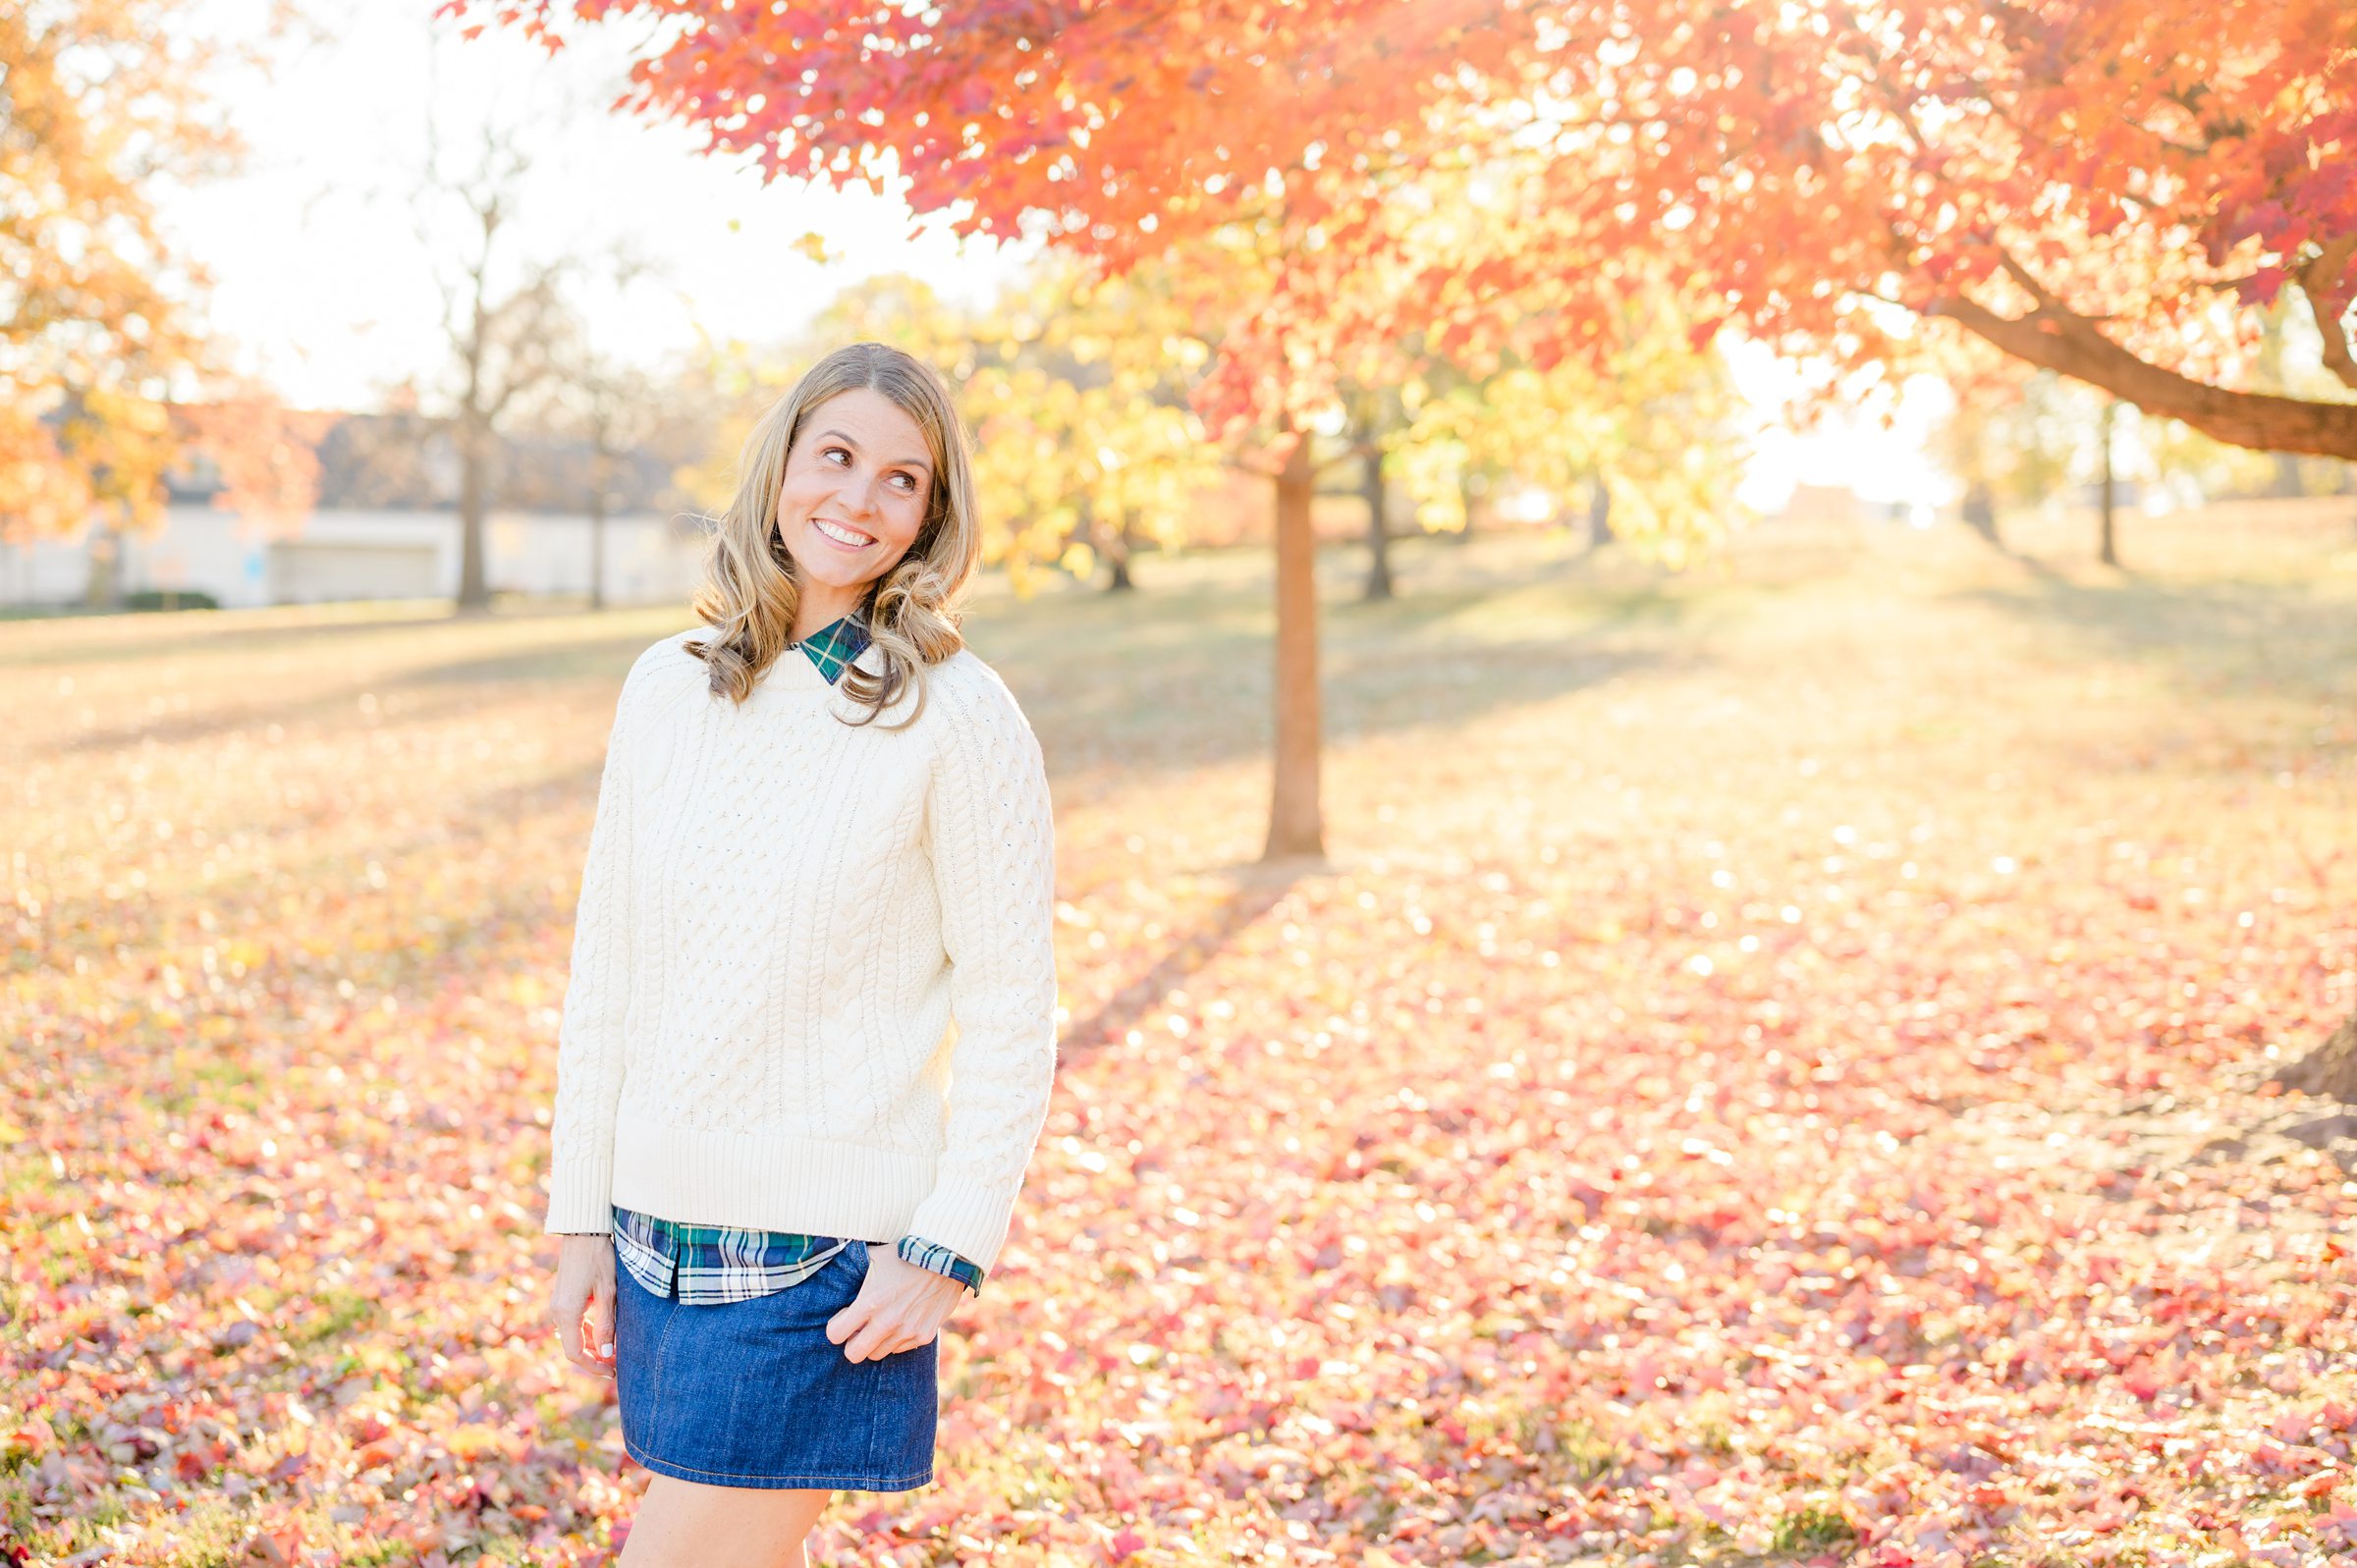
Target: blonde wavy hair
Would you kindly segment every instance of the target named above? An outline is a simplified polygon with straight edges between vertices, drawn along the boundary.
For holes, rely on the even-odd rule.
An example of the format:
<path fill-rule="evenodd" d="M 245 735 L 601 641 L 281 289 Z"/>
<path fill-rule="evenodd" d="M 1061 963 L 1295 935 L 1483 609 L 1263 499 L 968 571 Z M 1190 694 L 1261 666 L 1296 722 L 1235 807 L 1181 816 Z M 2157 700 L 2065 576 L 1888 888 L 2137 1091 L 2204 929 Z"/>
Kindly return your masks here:
<path fill-rule="evenodd" d="M 862 607 L 868 630 L 886 665 L 880 676 L 853 665 L 840 676 L 846 693 L 868 709 L 857 725 L 871 724 L 913 683 L 917 702 L 896 729 L 914 723 L 924 708 L 923 667 L 942 662 L 962 647 L 960 596 L 979 565 L 980 538 L 968 443 L 946 384 L 933 368 L 904 351 L 882 343 L 863 342 L 840 347 L 818 361 L 761 416 L 743 444 L 734 499 L 717 520 L 705 568 L 689 606 L 717 634 L 683 644 L 707 664 L 710 693 L 742 702 L 789 645 L 801 592 L 795 567 L 779 533 L 777 511 L 789 455 L 808 413 L 843 392 L 867 388 L 887 398 L 920 427 L 932 460 L 933 476 L 925 519 L 905 555 L 870 585 Z"/>

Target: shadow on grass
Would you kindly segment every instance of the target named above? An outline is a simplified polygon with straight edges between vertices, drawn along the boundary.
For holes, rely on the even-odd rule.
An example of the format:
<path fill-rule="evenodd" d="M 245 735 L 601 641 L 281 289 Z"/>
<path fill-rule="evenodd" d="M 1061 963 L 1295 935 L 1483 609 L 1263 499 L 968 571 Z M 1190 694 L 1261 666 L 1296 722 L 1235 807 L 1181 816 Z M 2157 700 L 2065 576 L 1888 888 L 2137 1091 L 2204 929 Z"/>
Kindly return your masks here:
<path fill-rule="evenodd" d="M 129 613 L 58 618 L 31 618 L 14 623 L 10 635 L 0 639 L 0 667 L 72 668 L 130 661 L 152 662 L 183 655 L 270 650 L 295 642 L 329 641 L 376 631 L 418 631 L 449 626 L 457 620 L 447 612 L 396 618 L 322 622 L 305 624 L 219 625 L 214 612 L 174 612 L 170 634 L 158 633 L 155 616 Z M 86 634 L 38 639 L 28 634 L 34 628 L 62 627 Z"/>
<path fill-rule="evenodd" d="M 2320 595 L 2309 583 L 2174 583 L 2128 576 L 2095 586 L 2042 570 L 2034 582 L 2011 588 L 1977 588 L 1954 596 L 2076 633 L 2105 654 L 2157 668 L 2203 692 L 2267 693 L 2324 700 L 2357 697 L 2357 619 L 2346 601 Z"/>
<path fill-rule="evenodd" d="M 676 627 L 650 633 L 606 629 L 587 635 L 471 658 L 425 665 L 391 676 L 388 684 L 414 687 L 491 685 L 518 682 L 612 678 L 616 692 L 635 658 L 654 642 L 688 625 L 684 619 Z"/>
<path fill-rule="evenodd" d="M 1270 744 L 1274 691 L 1274 633 L 1265 599 L 1228 590 L 1113 597 L 1020 609 L 993 622 L 977 641 L 1014 689 L 1055 765 L 1075 768 L 1112 765 L 1130 775 L 1258 758 Z M 1389 601 L 1322 603 L 1319 661 L 1327 739 L 1461 723 L 1557 698 L 1646 669 L 1704 657 L 1678 637 L 1696 608 L 1697 596 L 1652 589 L 1610 591 L 1547 581 L 1506 620 L 1481 621 L 1507 590 L 1467 585 L 1408 592 Z"/>
<path fill-rule="evenodd" d="M 496 857 L 519 838 L 550 822 L 571 823 L 570 869 L 577 871 L 585 854 L 603 765 L 603 754 L 550 773 L 451 798 L 449 815 L 396 838 L 385 837 L 361 851 L 320 852 L 298 860 L 234 867 L 205 882 L 201 897 L 237 929 L 238 910 L 249 908 L 266 922 L 267 908 L 283 889 L 320 890 L 340 899 L 371 897 L 361 861 L 378 860 L 394 877 L 431 876 L 436 863 L 476 863 Z M 449 927 L 430 924 L 415 931 L 397 925 L 375 931 L 366 965 L 370 987 L 396 991 L 409 1005 L 448 981 L 452 960 L 443 942 Z M 42 930 L 52 933 L 112 929 L 135 948 L 165 940 L 173 916 L 169 900 L 122 901 L 95 888 L 77 892 L 54 891 L 45 902 Z M 486 901 L 470 907 L 466 925 L 470 947 L 543 922 L 572 922 L 576 889 L 550 891 L 535 882 L 503 888 Z M 225 833 L 248 826 L 265 834 L 279 827 L 257 813 L 250 824 L 223 824 Z"/>
<path fill-rule="evenodd" d="M 609 681 L 616 692 L 632 660 L 655 637 L 601 628 L 592 634 L 502 652 L 405 669 L 390 661 L 354 679 L 307 692 L 297 701 L 263 695 L 251 700 L 84 733 L 59 748 L 67 753 L 88 755 L 134 750 L 147 744 L 183 745 L 238 730 L 275 724 L 291 728 L 310 721 L 348 721 L 363 694 L 409 689 L 440 693 L 442 698 L 404 708 L 399 719 L 409 724 L 465 712 L 478 701 L 471 688 L 489 689 L 515 683 L 553 685 L 576 681 Z M 384 622 L 396 629 L 414 624 L 448 624 L 437 622 Z M 121 652 L 147 655 L 145 646 Z M 286 637 L 279 631 L 265 641 Z M 341 628 L 348 637 L 356 628 Z"/>
<path fill-rule="evenodd" d="M 1435 551 L 1445 580 L 1376 602 L 1359 601 L 1349 554 L 1332 551 L 1321 563 L 1321 676 L 1329 738 L 1461 723 L 1494 712 L 1552 699 L 1677 656 L 1677 636 L 1708 591 L 1590 579 L 1585 561 L 1535 564 L 1521 574 L 1477 569 Z M 1273 701 L 1273 619 L 1265 579 L 1238 578 L 1120 595 L 1067 592 L 993 607 L 972 625 L 976 650 L 1002 671 L 1057 763 L 1149 772 L 1253 758 L 1267 749 Z M 639 611 L 626 622 L 587 617 L 518 645 L 436 659 L 435 631 L 464 622 L 446 615 L 276 627 L 237 627 L 160 639 L 116 639 L 68 651 L 81 662 L 143 663 L 194 652 L 339 656 L 334 640 L 390 631 L 411 637 L 411 648 L 370 646 L 365 673 L 294 698 L 263 691 L 200 712 L 163 715 L 76 736 L 63 749 L 85 756 L 194 742 L 243 729 L 344 721 L 364 694 L 402 690 L 432 695 L 402 710 L 403 722 L 466 713 L 484 694 L 529 685 L 619 684 L 632 657 L 655 638 L 694 622 L 684 611 L 673 627 Z M 471 622 L 489 627 L 540 619 L 521 616 Z"/>
<path fill-rule="evenodd" d="M 1120 989 L 1090 1015 L 1073 1021 L 1059 1038 L 1059 1063 L 1070 1064 L 1121 1039 L 1177 987 L 1215 959 L 1236 937 L 1278 904 L 1296 884 L 1320 870 L 1316 862 L 1300 860 L 1240 868 L 1237 885 L 1214 906 L 1196 928 L 1167 949 L 1150 967 Z"/>

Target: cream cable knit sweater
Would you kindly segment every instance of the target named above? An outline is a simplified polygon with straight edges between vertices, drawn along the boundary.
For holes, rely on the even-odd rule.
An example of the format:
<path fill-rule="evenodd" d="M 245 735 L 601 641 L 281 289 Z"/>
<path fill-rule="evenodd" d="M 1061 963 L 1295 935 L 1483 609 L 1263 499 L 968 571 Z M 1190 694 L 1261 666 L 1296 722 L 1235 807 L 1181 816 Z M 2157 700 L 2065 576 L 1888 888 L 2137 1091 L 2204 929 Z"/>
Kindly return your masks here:
<path fill-rule="evenodd" d="M 838 722 L 860 708 L 796 651 L 777 659 L 743 706 L 705 693 L 705 666 L 681 646 L 702 627 L 661 639 L 636 660 L 620 694 L 582 881 L 560 1036 L 547 1232 L 602 1232 L 614 1204 L 680 1220 L 842 1235 L 887 1244 L 911 1231 L 991 1269 L 1045 1115 L 1057 1053 L 1052 806 L 1040 747 L 1015 700 L 992 668 L 966 649 L 924 671 L 926 710 L 906 730 L 885 730 L 914 704 L 909 691 L 867 729 Z M 872 644 L 854 663 L 881 670 Z"/>

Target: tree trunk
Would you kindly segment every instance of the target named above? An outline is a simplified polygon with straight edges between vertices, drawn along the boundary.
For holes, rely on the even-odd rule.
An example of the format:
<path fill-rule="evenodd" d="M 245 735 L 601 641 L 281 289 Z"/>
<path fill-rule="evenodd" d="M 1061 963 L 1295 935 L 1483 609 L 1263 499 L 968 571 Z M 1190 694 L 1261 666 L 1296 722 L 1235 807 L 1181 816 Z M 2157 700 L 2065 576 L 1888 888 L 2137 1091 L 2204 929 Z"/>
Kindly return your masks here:
<path fill-rule="evenodd" d="M 1593 480 L 1590 506 L 1588 511 L 1589 546 L 1591 550 L 1599 549 L 1615 537 L 1611 522 L 1611 493 L 1601 474 Z"/>
<path fill-rule="evenodd" d="M 2288 1089 L 2357 1103 L 2357 1014 L 2347 1019 L 2319 1047 L 2277 1070 L 2271 1080 Z"/>
<path fill-rule="evenodd" d="M 2100 560 L 2107 567 L 2118 568 L 2115 538 L 2115 476 L 2113 460 L 2113 428 L 2118 400 L 2110 400 L 2104 406 L 2101 423 L 2102 461 L 2100 502 L 2101 519 Z"/>
<path fill-rule="evenodd" d="M 1394 598 L 1394 584 L 1388 554 L 1387 489 L 1383 469 L 1383 454 L 1377 450 L 1364 460 L 1363 491 L 1369 511 L 1370 568 L 1363 598 L 1370 601 Z"/>
<path fill-rule="evenodd" d="M 125 544 L 121 531 L 110 523 L 91 523 L 88 533 L 85 606 L 94 610 L 115 610 L 121 607 L 123 595 L 123 560 Z"/>
<path fill-rule="evenodd" d="M 602 436 L 593 447 L 588 511 L 590 533 L 590 575 L 588 607 L 593 613 L 605 607 L 604 586 L 610 469 L 610 456 Z"/>
<path fill-rule="evenodd" d="M 1993 494 L 1986 481 L 1976 479 L 1969 485 L 1962 507 L 1963 520 L 1992 547 L 2001 550 L 2005 547 L 1997 525 Z"/>
<path fill-rule="evenodd" d="M 479 416 L 468 410 L 461 413 L 458 434 L 460 465 L 461 580 L 455 607 L 462 612 L 486 612 L 491 608 L 485 564 L 484 517 L 488 488 L 488 432 L 482 428 Z"/>
<path fill-rule="evenodd" d="M 1125 508 L 1121 512 L 1120 525 L 1109 558 L 1112 567 L 1106 592 L 1132 592 L 1133 584 L 1130 572 L 1130 559 L 1134 541 L 1132 514 Z"/>
<path fill-rule="evenodd" d="M 1308 432 L 1300 432 L 1275 484 L 1276 619 L 1274 769 L 1270 825 L 1262 859 L 1323 855 L 1320 775 L 1321 737 L 1316 583 L 1312 506 L 1315 484 Z"/>

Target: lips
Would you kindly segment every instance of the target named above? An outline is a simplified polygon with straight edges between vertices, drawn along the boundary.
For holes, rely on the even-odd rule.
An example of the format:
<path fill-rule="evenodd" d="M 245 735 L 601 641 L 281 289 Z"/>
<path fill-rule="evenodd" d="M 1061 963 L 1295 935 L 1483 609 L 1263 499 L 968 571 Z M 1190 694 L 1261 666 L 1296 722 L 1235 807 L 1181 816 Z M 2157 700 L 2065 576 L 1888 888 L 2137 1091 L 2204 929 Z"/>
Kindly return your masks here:
<path fill-rule="evenodd" d="M 873 536 L 830 519 L 814 517 L 809 519 L 815 531 L 839 546 L 850 550 L 863 549 L 875 542 Z"/>

